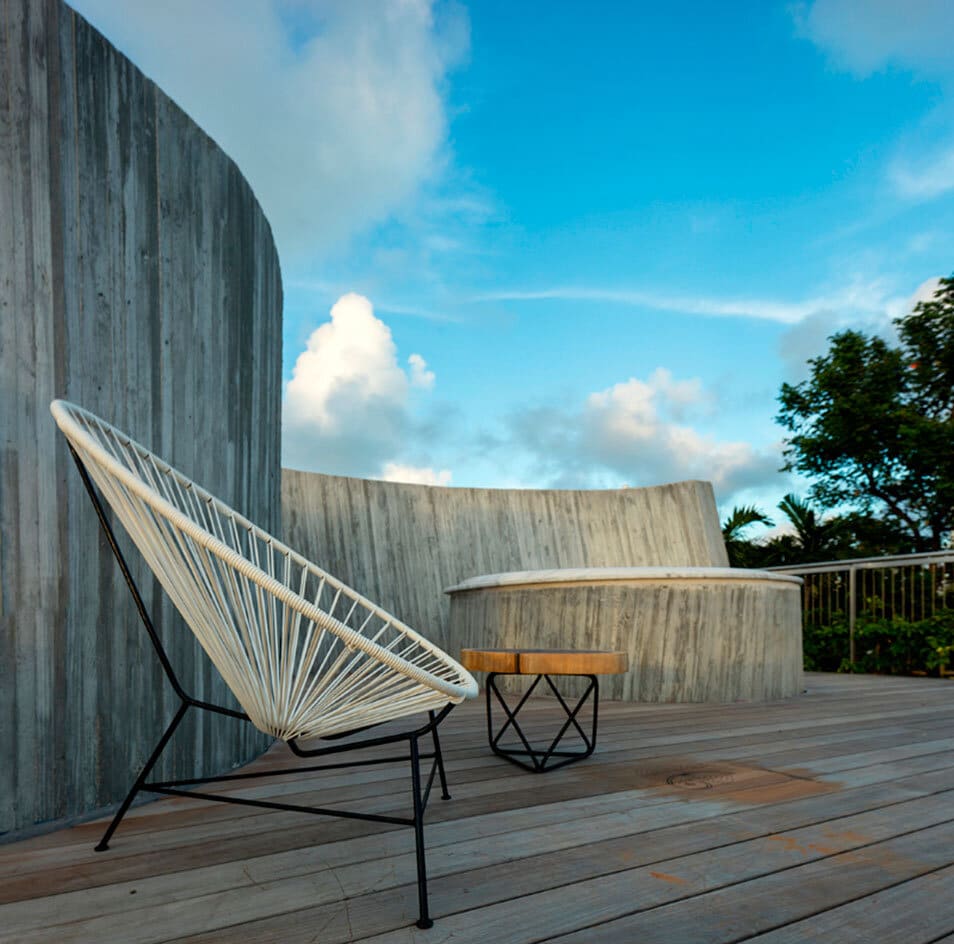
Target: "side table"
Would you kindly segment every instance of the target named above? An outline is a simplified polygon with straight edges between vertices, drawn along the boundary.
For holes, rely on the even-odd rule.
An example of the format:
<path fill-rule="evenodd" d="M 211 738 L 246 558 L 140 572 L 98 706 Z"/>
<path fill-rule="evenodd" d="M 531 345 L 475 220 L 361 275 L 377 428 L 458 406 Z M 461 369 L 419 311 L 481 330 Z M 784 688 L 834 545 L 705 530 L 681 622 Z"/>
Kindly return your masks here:
<path fill-rule="evenodd" d="M 468 670 L 488 673 L 485 689 L 489 744 L 494 753 L 531 772 L 544 773 L 591 756 L 596 746 L 598 715 L 598 675 L 624 673 L 628 668 L 628 657 L 625 652 L 596 650 L 531 649 L 464 649 L 461 653 L 461 662 Z M 542 679 L 549 688 L 566 714 L 566 719 L 547 748 L 533 747 L 519 725 L 517 716 Z M 536 675 L 535 679 L 512 711 L 496 686 L 496 676 L 505 674 Z M 553 679 L 555 675 L 587 678 L 589 683 L 575 705 L 571 707 Z M 576 750 L 559 749 L 560 742 L 572 725 L 583 741 L 583 748 Z M 581 725 L 578 716 L 588 700 L 592 700 L 592 723 L 589 735 Z M 492 708 L 494 698 L 502 708 L 506 719 L 500 728 L 494 733 Z M 517 735 L 523 747 L 507 747 L 500 744 L 501 737 L 510 729 Z"/>

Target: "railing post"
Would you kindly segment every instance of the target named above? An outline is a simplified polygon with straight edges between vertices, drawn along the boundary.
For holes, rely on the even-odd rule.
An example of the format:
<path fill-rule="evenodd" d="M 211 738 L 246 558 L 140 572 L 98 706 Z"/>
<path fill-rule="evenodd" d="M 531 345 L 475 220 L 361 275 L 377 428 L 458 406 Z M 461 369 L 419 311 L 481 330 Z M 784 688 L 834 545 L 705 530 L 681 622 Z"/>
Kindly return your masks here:
<path fill-rule="evenodd" d="M 815 613 L 808 603 L 818 601 L 817 614 L 822 621 L 825 615 L 825 578 L 847 572 L 847 605 L 849 636 L 849 663 L 853 666 L 858 662 L 856 636 L 859 610 L 858 595 L 862 597 L 860 613 L 874 619 L 901 617 L 913 622 L 920 618 L 927 618 L 926 605 L 922 600 L 922 613 L 917 610 L 916 582 L 912 573 L 910 593 L 904 591 L 904 576 L 900 578 L 902 583 L 901 606 L 896 606 L 893 571 L 899 568 L 927 569 L 928 573 L 921 579 L 922 595 L 926 581 L 930 580 L 931 616 L 936 616 L 939 607 L 945 608 L 954 586 L 954 548 L 945 550 L 898 555 L 888 555 L 796 565 L 786 565 L 764 568 L 768 570 L 804 578 L 803 629 L 809 629 L 809 617 Z M 840 599 L 845 587 L 841 576 L 834 592 L 834 611 L 832 607 L 832 580 L 828 582 L 828 619 L 833 619 L 836 610 L 842 613 Z M 870 570 L 874 575 L 866 581 L 864 574 Z M 816 586 L 808 586 L 813 578 L 819 579 Z M 858 580 L 859 571 L 861 575 L 860 587 Z"/>
<path fill-rule="evenodd" d="M 849 603 L 849 657 L 852 668 L 856 660 L 855 640 L 856 608 L 856 570 L 855 566 L 849 566 L 849 587 L 848 591 Z"/>

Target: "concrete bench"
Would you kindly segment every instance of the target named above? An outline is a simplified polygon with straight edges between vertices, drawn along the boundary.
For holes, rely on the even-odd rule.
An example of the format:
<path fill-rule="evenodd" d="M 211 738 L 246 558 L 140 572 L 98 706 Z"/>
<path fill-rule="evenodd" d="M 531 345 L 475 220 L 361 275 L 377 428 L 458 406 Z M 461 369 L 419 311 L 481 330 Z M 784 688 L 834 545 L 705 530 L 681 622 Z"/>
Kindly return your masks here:
<path fill-rule="evenodd" d="M 523 571 L 472 577 L 444 591 L 450 595 L 450 636 L 463 648 L 516 647 L 622 651 L 628 656 L 629 670 L 606 681 L 605 696 L 630 701 L 728 702 L 740 700 L 768 700 L 792 696 L 802 690 L 800 579 L 764 571 L 719 567 L 602 567 Z M 506 686 L 512 691 L 524 688 L 520 683 Z"/>

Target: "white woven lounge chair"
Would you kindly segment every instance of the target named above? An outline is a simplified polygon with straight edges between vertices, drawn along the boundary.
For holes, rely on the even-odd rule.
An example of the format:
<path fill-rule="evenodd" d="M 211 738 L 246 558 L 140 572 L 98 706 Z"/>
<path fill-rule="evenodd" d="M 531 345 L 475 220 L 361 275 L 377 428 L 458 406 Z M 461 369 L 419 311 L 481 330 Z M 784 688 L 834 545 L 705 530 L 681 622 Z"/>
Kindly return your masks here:
<path fill-rule="evenodd" d="M 462 666 L 409 627 L 275 539 L 112 426 L 75 405 L 57 399 L 50 408 L 66 439 L 165 672 L 182 703 L 96 849 L 104 850 L 137 793 L 143 791 L 223 799 L 183 787 L 253 776 L 243 775 L 148 783 L 148 776 L 172 734 L 190 707 L 247 719 L 263 732 L 286 741 L 298 756 L 311 757 L 406 741 L 409 753 L 388 759 L 411 761 L 413 813 L 410 818 L 251 802 L 260 805 L 415 826 L 421 927 L 429 927 L 423 837 L 423 813 L 436 770 L 444 797 L 449 799 L 436 726 L 457 702 L 477 694 L 476 681 Z M 97 491 L 106 499 L 242 707 L 242 712 L 200 701 L 187 694 L 176 677 L 113 535 Z M 425 711 L 429 719 L 410 731 L 316 748 L 302 748 L 298 739 L 334 737 Z M 419 760 L 432 759 L 430 774 L 422 789 Z M 417 741 L 427 734 L 433 739 L 433 752 L 422 754 Z"/>

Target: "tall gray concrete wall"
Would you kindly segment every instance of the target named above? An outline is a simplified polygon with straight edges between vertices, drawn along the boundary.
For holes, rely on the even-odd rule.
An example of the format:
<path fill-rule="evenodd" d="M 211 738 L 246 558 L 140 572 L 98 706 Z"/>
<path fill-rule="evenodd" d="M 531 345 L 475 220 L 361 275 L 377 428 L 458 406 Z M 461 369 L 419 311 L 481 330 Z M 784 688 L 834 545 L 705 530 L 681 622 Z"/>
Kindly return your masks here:
<path fill-rule="evenodd" d="M 347 478 L 284 469 L 282 475 L 283 533 L 287 543 L 436 642 L 454 649 L 447 633 L 450 602 L 443 589 L 482 574 L 555 568 L 662 565 L 685 566 L 728 566 L 711 485 L 695 480 L 650 488 L 597 491 L 444 488 Z"/>
<path fill-rule="evenodd" d="M 246 181 L 231 160 L 183 112 L 83 20 L 58 0 L 0 0 L 0 835 L 108 805 L 120 798 L 175 707 L 65 448 L 48 412 L 50 399 L 65 396 L 113 422 L 269 530 L 280 530 L 281 278 L 270 228 Z M 227 768 L 260 750 L 264 739 L 247 725 L 207 716 L 176 735 L 163 776 Z M 135 575 L 186 686 L 205 699 L 224 700 L 224 688 L 132 549 Z"/>

